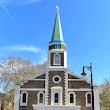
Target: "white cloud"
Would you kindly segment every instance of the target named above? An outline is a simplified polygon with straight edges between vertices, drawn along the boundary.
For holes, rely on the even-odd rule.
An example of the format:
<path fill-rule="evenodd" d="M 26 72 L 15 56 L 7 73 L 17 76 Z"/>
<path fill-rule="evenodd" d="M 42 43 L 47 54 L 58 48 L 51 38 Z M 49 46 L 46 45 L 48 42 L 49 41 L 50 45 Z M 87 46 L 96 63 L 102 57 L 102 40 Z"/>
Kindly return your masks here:
<path fill-rule="evenodd" d="M 4 49 L 11 51 L 25 51 L 37 53 L 42 53 L 41 49 L 37 47 L 33 46 L 23 46 L 20 45 L 16 46 L 12 46 L 4 47 Z"/>

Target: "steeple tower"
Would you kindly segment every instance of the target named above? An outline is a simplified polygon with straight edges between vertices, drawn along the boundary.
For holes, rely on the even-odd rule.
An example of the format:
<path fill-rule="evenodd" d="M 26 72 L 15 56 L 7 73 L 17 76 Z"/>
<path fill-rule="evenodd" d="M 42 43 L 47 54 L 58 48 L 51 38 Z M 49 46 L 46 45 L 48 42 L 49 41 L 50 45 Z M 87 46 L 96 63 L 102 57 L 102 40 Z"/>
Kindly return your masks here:
<path fill-rule="evenodd" d="M 64 42 L 62 30 L 61 25 L 59 13 L 59 9 L 56 5 L 57 10 L 56 8 L 56 15 L 54 25 L 52 36 L 51 41 L 49 43 L 48 59 L 48 67 L 51 68 L 58 68 L 56 67 L 61 68 L 67 68 L 67 59 L 66 44 Z"/>
<path fill-rule="evenodd" d="M 49 43 L 56 42 L 62 42 L 63 44 L 64 40 L 63 39 L 63 35 L 61 25 L 59 13 L 59 9 L 56 5 L 57 10 L 56 11 L 56 16 L 55 20 L 54 27 L 52 35 L 51 42 Z"/>

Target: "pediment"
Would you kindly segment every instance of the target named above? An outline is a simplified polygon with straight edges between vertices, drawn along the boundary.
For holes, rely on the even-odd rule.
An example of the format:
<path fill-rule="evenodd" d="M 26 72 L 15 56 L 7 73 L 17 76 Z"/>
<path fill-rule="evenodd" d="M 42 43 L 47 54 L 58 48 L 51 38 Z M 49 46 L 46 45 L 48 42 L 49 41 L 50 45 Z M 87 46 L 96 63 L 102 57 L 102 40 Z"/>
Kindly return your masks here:
<path fill-rule="evenodd" d="M 82 77 L 77 75 L 72 72 L 68 72 L 68 79 L 82 79 L 80 80 L 84 79 L 86 79 Z"/>
<path fill-rule="evenodd" d="M 43 80 L 44 82 L 45 78 L 45 73 L 41 73 L 43 74 L 38 74 L 31 78 L 30 78 L 26 81 L 21 83 L 21 85 L 23 85 L 29 81 L 34 80 Z"/>
<path fill-rule="evenodd" d="M 77 81 L 76 82 L 78 81 L 79 83 L 79 81 L 83 83 L 85 82 L 85 84 L 89 84 L 90 86 L 90 82 L 85 78 L 81 76 L 79 76 L 71 72 L 68 72 L 68 81 L 73 82 Z"/>

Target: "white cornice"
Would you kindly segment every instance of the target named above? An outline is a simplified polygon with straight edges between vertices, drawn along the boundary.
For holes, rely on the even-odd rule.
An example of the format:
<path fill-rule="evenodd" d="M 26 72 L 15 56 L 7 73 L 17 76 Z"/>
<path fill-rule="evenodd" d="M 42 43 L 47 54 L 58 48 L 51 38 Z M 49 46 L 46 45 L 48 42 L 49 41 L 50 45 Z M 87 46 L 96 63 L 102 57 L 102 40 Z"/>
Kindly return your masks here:
<path fill-rule="evenodd" d="M 40 73 L 38 74 L 33 77 L 28 79 L 28 80 L 35 79 L 35 78 L 40 76 L 46 73 Z"/>
<path fill-rule="evenodd" d="M 46 73 L 40 73 L 42 74 L 38 74 L 31 78 L 28 78 L 28 80 L 24 82 L 21 83 L 21 85 L 25 85 L 23 84 L 26 83 L 30 80 L 32 80 L 36 78 L 37 77 L 41 76 L 42 75 Z"/>
<path fill-rule="evenodd" d="M 78 89 L 68 89 L 68 91 L 91 91 L 91 88 L 80 88 Z"/>
<path fill-rule="evenodd" d="M 82 77 L 70 72 L 69 70 L 68 73 L 69 74 L 76 77 L 80 79 L 82 79 L 86 80 L 86 79 Z"/>
<path fill-rule="evenodd" d="M 68 79 L 68 81 L 87 81 L 84 79 Z"/>
<path fill-rule="evenodd" d="M 54 66 L 54 69 L 53 66 L 50 67 L 52 68 L 47 68 L 47 71 L 65 71 L 66 73 L 67 69 L 68 68 L 61 68 L 59 67 L 58 69 L 58 66 Z"/>
<path fill-rule="evenodd" d="M 32 81 L 45 81 L 45 79 L 29 79 Z"/>
<path fill-rule="evenodd" d="M 48 45 L 49 46 L 55 44 L 61 44 L 66 46 L 66 44 L 61 42 L 54 42 Z"/>
<path fill-rule="evenodd" d="M 20 88 L 20 91 L 45 91 L 45 88 Z"/>

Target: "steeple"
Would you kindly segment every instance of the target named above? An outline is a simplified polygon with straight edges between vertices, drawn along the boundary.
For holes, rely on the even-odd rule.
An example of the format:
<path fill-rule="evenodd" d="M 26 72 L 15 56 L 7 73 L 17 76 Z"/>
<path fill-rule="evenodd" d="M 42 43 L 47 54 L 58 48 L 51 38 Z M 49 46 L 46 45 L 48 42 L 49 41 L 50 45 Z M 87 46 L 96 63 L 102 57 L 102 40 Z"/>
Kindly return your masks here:
<path fill-rule="evenodd" d="M 56 16 L 53 30 L 51 41 L 50 43 L 59 42 L 60 42 L 64 43 L 62 30 L 61 25 L 59 13 L 59 9 L 57 5 L 56 8 Z"/>
<path fill-rule="evenodd" d="M 56 67 L 61 68 L 67 68 L 67 57 L 66 44 L 64 43 L 62 31 L 60 20 L 59 11 L 59 9 L 56 5 L 57 10 L 56 11 L 56 16 L 55 20 L 54 27 L 52 35 L 51 42 L 49 42 L 48 49 L 48 68 L 56 68 L 54 67 L 58 68 Z"/>

